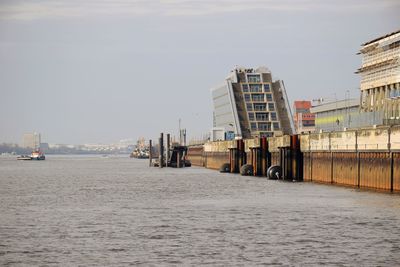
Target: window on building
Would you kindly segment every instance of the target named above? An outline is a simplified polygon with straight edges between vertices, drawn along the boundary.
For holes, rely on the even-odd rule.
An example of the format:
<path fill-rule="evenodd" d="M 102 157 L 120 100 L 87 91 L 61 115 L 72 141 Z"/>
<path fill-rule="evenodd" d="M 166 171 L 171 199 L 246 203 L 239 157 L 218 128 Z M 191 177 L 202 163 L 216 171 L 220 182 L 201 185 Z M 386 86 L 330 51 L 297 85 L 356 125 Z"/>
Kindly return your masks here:
<path fill-rule="evenodd" d="M 274 103 L 268 103 L 268 110 L 270 111 L 274 111 L 275 109 Z"/>
<path fill-rule="evenodd" d="M 250 125 L 251 125 L 251 130 L 253 131 L 257 130 L 257 124 L 252 122 Z"/>
<path fill-rule="evenodd" d="M 249 115 L 248 116 L 250 121 L 254 121 L 254 114 L 255 113 L 251 112 L 247 114 Z"/>
<path fill-rule="evenodd" d="M 272 94 L 265 94 L 266 96 L 267 101 L 272 101 Z"/>
<path fill-rule="evenodd" d="M 257 111 L 266 111 L 266 104 L 264 103 L 255 103 L 254 106 L 254 110 Z"/>
<path fill-rule="evenodd" d="M 246 106 L 248 111 L 252 111 L 253 109 L 253 104 L 249 103 L 247 103 Z"/>
<path fill-rule="evenodd" d="M 272 112 L 270 113 L 271 119 L 271 121 L 276 121 L 277 119 L 277 117 L 276 112 Z"/>
<path fill-rule="evenodd" d="M 264 94 L 252 94 L 252 100 L 255 102 L 264 102 Z"/>
<path fill-rule="evenodd" d="M 267 122 L 268 123 L 258 123 L 258 127 L 259 131 L 271 131 L 271 123 Z"/>
<path fill-rule="evenodd" d="M 248 84 L 242 84 L 242 88 L 243 92 L 248 92 L 249 91 L 248 88 Z"/>
<path fill-rule="evenodd" d="M 250 98 L 251 100 L 250 95 L 251 94 L 244 94 L 244 98 L 246 102 L 250 102 Z"/>
<path fill-rule="evenodd" d="M 264 92 L 270 92 L 271 90 L 270 89 L 270 85 L 268 84 L 264 84 Z"/>
<path fill-rule="evenodd" d="M 260 75 L 256 74 L 248 74 L 247 76 L 248 82 L 253 83 L 257 83 L 261 82 L 261 78 Z"/>
<path fill-rule="evenodd" d="M 250 92 L 256 93 L 258 92 L 262 92 L 261 85 L 262 84 L 251 84 L 249 85 L 250 89 Z"/>
<path fill-rule="evenodd" d="M 273 122 L 273 125 L 274 131 L 280 130 L 279 123 L 277 122 Z"/>
<path fill-rule="evenodd" d="M 267 121 L 268 119 L 268 113 L 258 113 L 260 112 L 256 113 L 256 120 L 259 121 Z"/>

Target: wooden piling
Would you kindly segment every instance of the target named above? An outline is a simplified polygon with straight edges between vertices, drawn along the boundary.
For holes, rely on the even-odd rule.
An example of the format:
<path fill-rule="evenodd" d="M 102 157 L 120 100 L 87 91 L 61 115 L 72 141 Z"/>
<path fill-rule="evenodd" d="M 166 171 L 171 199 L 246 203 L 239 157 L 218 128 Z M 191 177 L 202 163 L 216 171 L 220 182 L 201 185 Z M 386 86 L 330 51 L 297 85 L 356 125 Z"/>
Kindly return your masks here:
<path fill-rule="evenodd" d="M 266 137 L 262 137 L 260 141 L 261 145 L 261 166 L 261 174 L 262 176 L 266 176 L 267 174 L 267 170 L 270 166 L 269 154 L 268 147 L 267 139 Z"/>
<path fill-rule="evenodd" d="M 163 168 L 164 162 L 164 150 L 163 137 L 163 133 L 160 133 L 159 144 L 159 168 Z"/>
<path fill-rule="evenodd" d="M 166 166 L 169 167 L 168 164 L 169 159 L 170 161 L 170 135 L 168 132 L 167 136 L 166 151 Z"/>
<path fill-rule="evenodd" d="M 149 140 L 149 167 L 153 166 L 152 165 L 152 140 Z"/>
<path fill-rule="evenodd" d="M 181 151 L 179 150 L 176 152 L 177 156 L 176 154 L 177 158 L 177 168 L 181 168 Z"/>

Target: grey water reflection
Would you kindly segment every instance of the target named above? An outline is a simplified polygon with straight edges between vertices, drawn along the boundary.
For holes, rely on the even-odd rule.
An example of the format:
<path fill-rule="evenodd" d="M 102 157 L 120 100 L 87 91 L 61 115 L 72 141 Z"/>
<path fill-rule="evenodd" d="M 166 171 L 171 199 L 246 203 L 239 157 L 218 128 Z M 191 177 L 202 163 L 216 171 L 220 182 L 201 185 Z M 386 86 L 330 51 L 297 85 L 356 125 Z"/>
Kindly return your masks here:
<path fill-rule="evenodd" d="M 0 266 L 60 265 L 64 266 L 117 265 L 199 265 L 208 264 L 213 266 L 296 265 L 400 266 L 400 196 L 308 183 L 286 183 L 257 178 L 226 174 L 200 168 L 170 169 L 147 168 L 147 161 L 118 157 L 103 158 L 89 157 L 49 157 L 45 162 L 20 162 L 14 159 L 0 158 Z"/>

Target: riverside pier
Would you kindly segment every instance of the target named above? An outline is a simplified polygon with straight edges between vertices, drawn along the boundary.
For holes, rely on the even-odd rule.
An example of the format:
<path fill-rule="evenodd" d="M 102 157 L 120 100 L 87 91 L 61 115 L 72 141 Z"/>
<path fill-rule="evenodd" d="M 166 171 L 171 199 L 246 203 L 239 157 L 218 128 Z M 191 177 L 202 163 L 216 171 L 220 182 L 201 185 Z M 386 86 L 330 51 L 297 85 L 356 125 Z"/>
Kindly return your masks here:
<path fill-rule="evenodd" d="M 370 189 L 388 192 L 400 192 L 400 125 L 396 126 L 351 130 L 323 133 L 313 133 L 275 137 L 254 138 L 243 140 L 208 142 L 203 145 L 189 146 L 188 151 L 188 157 L 193 165 L 218 170 L 225 164 L 230 164 L 229 173 L 239 173 L 240 168 L 247 164 L 251 166 L 251 175 L 272 178 L 267 172 L 272 166 L 280 166 L 278 179 L 294 181 L 302 181 L 347 186 L 364 189 Z"/>

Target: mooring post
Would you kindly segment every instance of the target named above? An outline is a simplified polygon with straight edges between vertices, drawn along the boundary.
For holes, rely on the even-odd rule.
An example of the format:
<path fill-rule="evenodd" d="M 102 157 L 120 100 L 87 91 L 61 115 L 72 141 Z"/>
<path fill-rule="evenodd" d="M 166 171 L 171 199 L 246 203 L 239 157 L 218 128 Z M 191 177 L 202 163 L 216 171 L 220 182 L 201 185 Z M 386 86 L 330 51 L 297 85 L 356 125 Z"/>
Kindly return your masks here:
<path fill-rule="evenodd" d="M 291 145 L 292 165 L 292 179 L 298 181 L 302 180 L 302 155 L 300 147 L 300 142 L 299 135 L 295 135 L 291 136 Z"/>
<path fill-rule="evenodd" d="M 164 150 L 163 137 L 163 133 L 160 133 L 159 144 L 159 168 L 163 168 L 164 162 Z"/>
<path fill-rule="evenodd" d="M 177 159 L 177 168 L 181 168 L 181 152 L 179 148 L 176 153 Z"/>
<path fill-rule="evenodd" d="M 152 140 L 149 140 L 149 167 L 153 166 L 152 165 Z"/>
<path fill-rule="evenodd" d="M 167 137 L 166 152 L 166 166 L 169 167 L 168 162 L 170 158 L 170 135 L 168 132 Z"/>
<path fill-rule="evenodd" d="M 267 141 L 266 137 L 262 137 L 260 141 L 261 151 L 261 174 L 262 176 L 266 176 L 267 169 L 271 166 L 268 166 L 268 152 Z"/>

